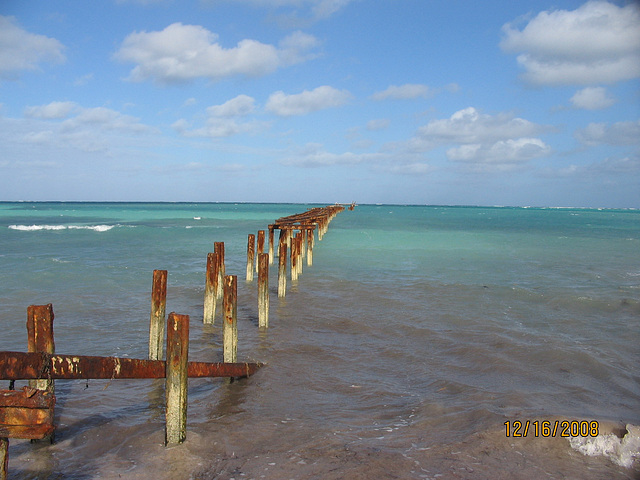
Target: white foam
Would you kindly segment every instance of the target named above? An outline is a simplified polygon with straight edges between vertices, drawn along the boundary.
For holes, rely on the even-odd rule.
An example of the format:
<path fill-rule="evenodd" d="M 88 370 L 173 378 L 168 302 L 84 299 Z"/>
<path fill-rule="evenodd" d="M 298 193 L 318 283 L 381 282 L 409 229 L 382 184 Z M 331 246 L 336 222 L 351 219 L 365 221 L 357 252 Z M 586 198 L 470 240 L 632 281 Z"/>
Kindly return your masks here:
<path fill-rule="evenodd" d="M 571 447 L 585 455 L 592 456 L 602 455 L 607 457 L 615 463 L 626 468 L 631 468 L 636 460 L 640 461 L 640 427 L 629 424 L 626 426 L 627 434 L 621 439 L 614 434 L 602 434 L 595 437 L 571 437 L 569 440 Z"/>
<path fill-rule="evenodd" d="M 84 229 L 93 230 L 97 232 L 102 232 L 107 231 L 115 227 L 113 226 L 115 225 L 96 225 L 94 226 L 69 226 L 70 229 Z"/>
<path fill-rule="evenodd" d="M 62 230 L 68 227 L 62 225 L 11 225 L 7 228 L 11 229 L 23 231 L 29 231 L 50 230 Z"/>
<path fill-rule="evenodd" d="M 9 225 L 7 228 L 20 231 L 30 231 L 53 230 L 78 229 L 83 229 L 92 230 L 98 232 L 104 232 L 109 230 L 115 227 L 115 225 L 100 225 L 86 226 L 64 225 Z"/>

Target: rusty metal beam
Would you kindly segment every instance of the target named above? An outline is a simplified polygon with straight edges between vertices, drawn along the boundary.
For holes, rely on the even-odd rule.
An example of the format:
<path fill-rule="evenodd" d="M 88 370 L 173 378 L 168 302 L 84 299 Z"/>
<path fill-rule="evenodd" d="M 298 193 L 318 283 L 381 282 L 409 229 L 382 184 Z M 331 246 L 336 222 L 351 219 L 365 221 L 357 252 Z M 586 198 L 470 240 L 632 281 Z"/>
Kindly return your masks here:
<path fill-rule="evenodd" d="M 149 360 L 125 358 L 70 355 L 54 355 L 43 353 L 6 352 L 0 352 L 0 379 L 5 380 L 40 379 L 110 379 L 159 378 L 165 378 L 165 362 L 160 360 Z M 263 365 L 258 363 L 222 363 L 188 362 L 188 377 L 245 377 L 253 374 Z"/>

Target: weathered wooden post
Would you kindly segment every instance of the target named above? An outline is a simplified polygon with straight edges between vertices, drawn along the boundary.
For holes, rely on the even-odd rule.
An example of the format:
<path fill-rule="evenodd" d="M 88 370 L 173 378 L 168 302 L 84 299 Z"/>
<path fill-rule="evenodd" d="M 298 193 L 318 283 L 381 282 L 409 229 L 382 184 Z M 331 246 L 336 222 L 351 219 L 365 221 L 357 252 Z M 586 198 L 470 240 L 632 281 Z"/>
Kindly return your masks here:
<path fill-rule="evenodd" d="M 266 253 L 258 253 L 258 298 L 259 328 L 268 328 L 269 304 L 268 279 L 269 261 L 269 255 Z"/>
<path fill-rule="evenodd" d="M 274 263 L 274 225 L 270 225 L 268 226 L 269 232 L 269 241 L 268 239 L 269 247 L 269 263 L 272 264 Z"/>
<path fill-rule="evenodd" d="M 254 272 L 255 250 L 255 234 L 248 234 L 247 253 L 246 277 L 246 281 L 249 282 L 253 281 Z"/>
<path fill-rule="evenodd" d="M 279 250 L 279 257 L 278 280 L 278 297 L 283 298 L 286 294 L 286 282 L 287 284 L 286 275 L 287 245 L 285 236 L 281 235 L 280 237 Z"/>
<path fill-rule="evenodd" d="M 256 251 L 257 255 L 264 253 L 265 245 L 265 231 L 260 229 L 257 233 L 257 237 L 256 242 L 257 242 Z M 257 273 L 258 271 L 258 266 L 259 262 L 255 261 L 255 267 Z"/>
<path fill-rule="evenodd" d="M 207 257 L 206 274 L 206 279 L 204 299 L 204 307 L 203 324 L 214 324 L 214 319 L 217 306 L 217 296 L 219 273 L 219 268 L 220 266 L 217 253 L 208 253 Z"/>
<path fill-rule="evenodd" d="M 189 323 L 189 317 L 185 315 L 178 315 L 173 312 L 169 314 L 167 329 L 167 343 L 166 374 L 166 410 L 165 445 L 173 445 L 184 442 L 186 436 L 188 369 Z"/>
<path fill-rule="evenodd" d="M 314 229 L 310 228 L 308 229 L 307 240 L 307 264 L 308 266 L 312 266 L 313 262 L 313 256 L 314 234 Z"/>
<path fill-rule="evenodd" d="M 45 305 L 32 305 L 28 307 L 27 317 L 28 347 L 28 352 L 32 352 L 54 354 L 55 350 L 53 331 L 53 326 L 54 314 L 52 304 Z M 33 388 L 40 390 L 54 391 L 54 384 L 52 379 L 43 379 L 41 380 L 29 380 L 29 385 Z"/>
<path fill-rule="evenodd" d="M 163 355 L 163 348 L 165 328 L 166 306 L 167 282 L 167 270 L 154 270 L 153 275 L 152 290 L 149 339 L 149 360 L 161 360 Z"/>
<path fill-rule="evenodd" d="M 238 340 L 237 325 L 237 276 L 232 275 L 230 276 L 225 276 L 224 289 L 224 312 L 223 339 L 223 361 L 226 363 L 235 363 L 237 360 L 237 344 Z"/>
<path fill-rule="evenodd" d="M 224 284 L 224 279 L 226 271 L 225 266 L 225 261 L 224 242 L 214 242 L 214 252 L 218 254 L 218 285 L 217 296 L 220 300 L 223 296 Z"/>

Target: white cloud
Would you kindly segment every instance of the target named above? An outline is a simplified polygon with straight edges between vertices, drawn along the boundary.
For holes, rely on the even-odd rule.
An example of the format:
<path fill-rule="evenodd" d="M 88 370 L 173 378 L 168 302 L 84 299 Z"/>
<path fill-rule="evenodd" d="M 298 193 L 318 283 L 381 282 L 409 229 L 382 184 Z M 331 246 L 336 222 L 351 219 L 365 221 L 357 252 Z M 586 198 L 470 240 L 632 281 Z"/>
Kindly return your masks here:
<path fill-rule="evenodd" d="M 484 145 L 480 144 L 464 145 L 452 148 L 447 151 L 447 158 L 452 161 L 497 164 L 509 164 L 524 163 L 534 158 L 548 155 L 552 149 L 541 140 L 536 138 L 519 138 L 513 139 L 502 140 Z"/>
<path fill-rule="evenodd" d="M 453 114 L 449 119 L 433 120 L 426 125 L 418 129 L 417 136 L 429 149 L 434 146 L 455 143 L 470 144 L 494 142 L 501 140 L 528 137 L 543 132 L 547 128 L 516 117 L 509 113 L 499 113 L 495 115 L 482 114 L 473 107 L 469 107 Z"/>
<path fill-rule="evenodd" d="M 96 107 L 92 108 L 82 108 L 76 116 L 64 121 L 62 124 L 63 128 L 73 130 L 80 128 L 98 128 L 104 131 L 119 131 L 131 133 L 142 133 L 154 131 L 153 129 L 141 123 L 138 118 L 123 114 L 117 111 L 104 107 Z"/>
<path fill-rule="evenodd" d="M 499 113 L 495 115 L 482 114 L 472 106 L 454 113 L 450 118 L 434 120 L 419 128 L 414 137 L 404 144 L 405 152 L 414 154 L 431 150 L 441 146 L 452 145 L 445 153 L 449 161 L 466 163 L 469 168 L 478 171 L 504 171 L 512 169 L 531 160 L 551 154 L 551 147 L 535 136 L 549 129 L 508 113 Z M 393 146 L 397 149 L 398 145 Z"/>
<path fill-rule="evenodd" d="M 579 109 L 594 110 L 604 109 L 613 105 L 616 101 L 613 97 L 609 96 L 607 90 L 602 87 L 587 87 L 577 92 L 570 100 L 570 101 L 574 107 Z"/>
<path fill-rule="evenodd" d="M 104 107 L 85 108 L 74 102 L 64 101 L 55 101 L 45 105 L 25 107 L 24 116 L 31 119 L 46 120 L 50 121 L 48 129 L 53 125 L 59 125 L 63 131 L 76 131 L 88 129 L 99 129 L 103 131 L 112 131 L 117 130 L 132 133 L 148 133 L 156 130 L 148 126 L 140 123 L 140 119 L 129 115 L 123 114 L 115 110 Z M 61 119 L 61 122 L 54 122 Z"/>
<path fill-rule="evenodd" d="M 46 105 L 26 107 L 23 118 L 0 118 L 1 127 L 0 132 L 1 142 L 6 152 L 15 152 L 11 157 L 20 158 L 56 158 L 65 159 L 61 164 L 71 162 L 71 158 L 80 158 L 87 153 L 100 153 L 106 158 L 127 158 L 142 151 L 145 146 L 158 146 L 157 129 L 141 123 L 139 119 L 104 107 L 86 108 L 72 102 L 52 102 Z"/>
<path fill-rule="evenodd" d="M 325 19 L 329 17 L 356 0 L 241 0 L 247 3 L 262 7 L 276 9 L 292 9 L 295 14 L 301 14 L 305 16 L 310 17 L 315 20 Z M 227 0 L 236 2 L 240 0 Z M 218 0 L 208 0 L 209 2 Z"/>
<path fill-rule="evenodd" d="M 68 117 L 73 111 L 79 108 L 75 102 L 66 102 L 54 101 L 47 105 L 26 107 L 25 112 L 25 116 L 33 118 L 48 119 L 60 119 Z"/>
<path fill-rule="evenodd" d="M 425 175 L 434 171 L 436 169 L 427 163 L 414 162 L 416 163 L 402 163 L 390 165 L 384 165 L 376 168 L 377 172 L 378 171 L 395 174 L 406 175 L 410 176 L 421 175 Z"/>
<path fill-rule="evenodd" d="M 585 85 L 623 81 L 640 76 L 640 5 L 635 2 L 620 7 L 605 1 L 589 1 L 574 11 L 560 10 L 541 12 L 520 31 L 510 23 L 503 26 L 504 37 L 500 45 L 504 51 L 516 53 L 522 52 L 516 59 L 525 70 L 524 79 L 532 84 L 543 85 Z"/>
<path fill-rule="evenodd" d="M 628 156 L 621 158 L 606 158 L 602 161 L 581 165 L 574 164 L 558 169 L 546 169 L 539 171 L 542 176 L 551 178 L 564 177 L 587 177 L 603 179 L 604 178 L 610 178 L 612 175 L 617 176 L 623 176 L 631 178 L 640 174 L 640 156 Z"/>
<path fill-rule="evenodd" d="M 90 82 L 94 78 L 94 74 L 93 73 L 89 73 L 78 78 L 74 81 L 74 85 L 77 86 L 83 86 Z"/>
<path fill-rule="evenodd" d="M 253 112 L 255 108 L 255 99 L 246 95 L 238 95 L 238 96 L 220 105 L 215 105 L 207 108 L 207 112 L 210 116 L 217 117 L 232 117 L 245 116 Z"/>
<path fill-rule="evenodd" d="M 378 153 L 364 153 L 358 154 L 350 152 L 346 152 L 338 154 L 327 152 L 321 144 L 309 143 L 299 151 L 281 161 L 281 164 L 289 166 L 314 167 L 319 167 L 339 165 L 351 165 L 381 161 L 386 156 Z"/>
<path fill-rule="evenodd" d="M 241 40 L 234 48 L 225 48 L 218 43 L 218 35 L 201 26 L 173 23 L 161 31 L 132 33 L 126 37 L 121 46 L 114 56 L 118 60 L 137 64 L 131 71 L 129 78 L 133 81 L 143 81 L 149 79 L 165 84 L 183 83 L 199 78 L 207 78 L 213 80 L 239 75 L 259 76 L 271 73 L 280 68 L 304 61 L 314 56 L 308 51 L 319 45 L 315 37 L 300 32 L 296 32 L 283 39 L 279 47 L 248 39 Z"/>
<path fill-rule="evenodd" d="M 18 26 L 14 17 L 6 16 L 0 16 L 0 78 L 7 79 L 13 79 L 17 77 L 18 72 L 25 70 L 37 70 L 40 62 L 61 63 L 65 61 L 65 57 L 63 53 L 64 47 L 58 40 L 41 35 L 30 33 Z"/>
<path fill-rule="evenodd" d="M 366 127 L 367 130 L 372 131 L 376 131 L 383 130 L 389 127 L 390 123 L 390 119 L 375 119 L 367 122 Z"/>
<path fill-rule="evenodd" d="M 585 128 L 576 131 L 574 136 L 581 142 L 590 145 L 606 144 L 615 146 L 632 145 L 640 145 L 640 120 L 638 121 L 627 121 L 615 123 L 610 126 L 604 123 L 591 123 Z"/>
<path fill-rule="evenodd" d="M 405 84 L 400 86 L 392 85 L 385 90 L 380 92 L 377 92 L 372 95 L 372 99 L 376 100 L 397 99 L 406 99 L 425 98 L 433 93 L 427 85 L 419 84 Z"/>
<path fill-rule="evenodd" d="M 321 86 L 311 91 L 306 90 L 301 93 L 297 94 L 288 95 L 281 91 L 276 92 L 269 96 L 266 106 L 267 110 L 277 115 L 284 116 L 302 115 L 327 108 L 338 107 L 346 104 L 352 95 L 346 90 L 339 90 L 329 86 Z"/>
<path fill-rule="evenodd" d="M 217 138 L 225 138 L 244 133 L 255 133 L 269 128 L 270 124 L 263 122 L 238 122 L 232 119 L 226 118 L 210 117 L 207 121 L 204 127 L 193 129 L 189 129 L 189 125 L 187 121 L 183 119 L 176 121 L 172 126 L 177 132 L 186 137 Z"/>
<path fill-rule="evenodd" d="M 223 104 L 207 107 L 208 118 L 204 127 L 193 129 L 185 119 L 181 119 L 175 122 L 172 126 L 177 132 L 186 137 L 196 137 L 219 138 L 228 137 L 243 133 L 254 133 L 269 128 L 270 124 L 263 122 L 240 122 L 235 119 L 247 116 L 254 112 L 255 108 L 255 99 L 246 95 L 239 95 Z"/>

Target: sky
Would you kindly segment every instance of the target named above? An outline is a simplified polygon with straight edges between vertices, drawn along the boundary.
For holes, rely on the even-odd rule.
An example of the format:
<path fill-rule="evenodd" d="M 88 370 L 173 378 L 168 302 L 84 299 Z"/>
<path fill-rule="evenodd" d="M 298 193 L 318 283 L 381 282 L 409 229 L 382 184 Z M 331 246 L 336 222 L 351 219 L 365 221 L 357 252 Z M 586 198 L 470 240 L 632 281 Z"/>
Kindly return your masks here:
<path fill-rule="evenodd" d="M 92 1 L 0 0 L 0 201 L 204 201 L 219 202 L 370 203 L 640 208 L 640 1 L 496 0 L 102 0 Z"/>

